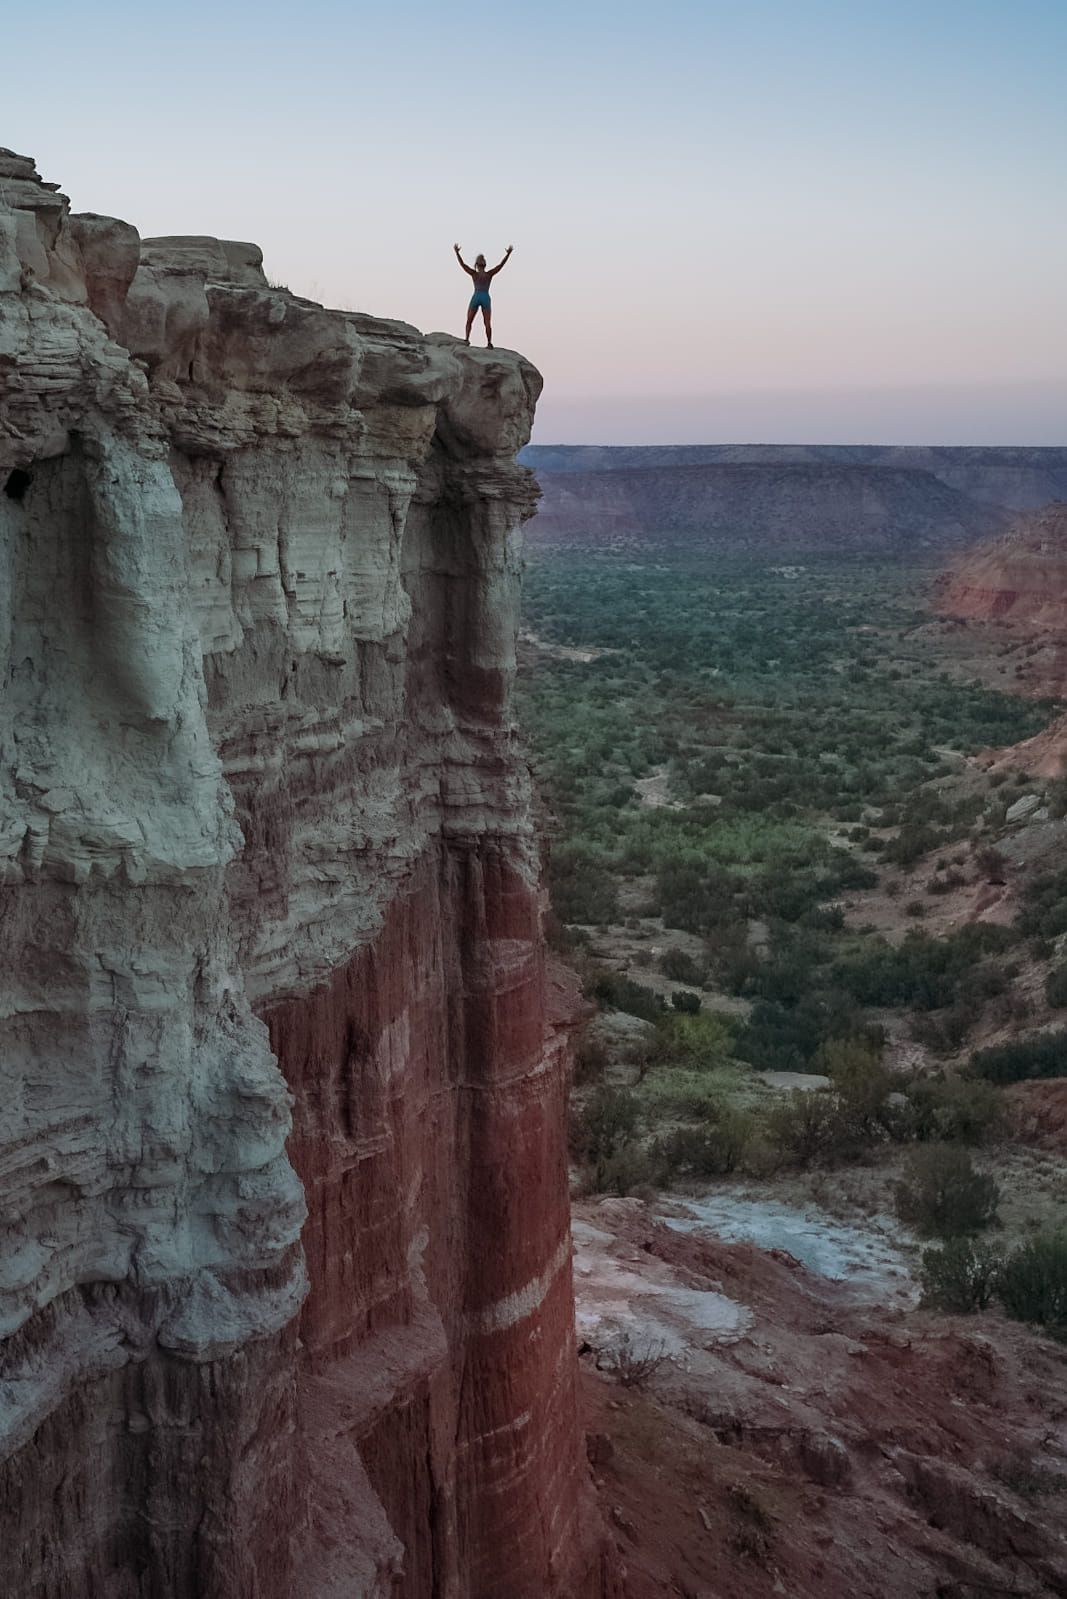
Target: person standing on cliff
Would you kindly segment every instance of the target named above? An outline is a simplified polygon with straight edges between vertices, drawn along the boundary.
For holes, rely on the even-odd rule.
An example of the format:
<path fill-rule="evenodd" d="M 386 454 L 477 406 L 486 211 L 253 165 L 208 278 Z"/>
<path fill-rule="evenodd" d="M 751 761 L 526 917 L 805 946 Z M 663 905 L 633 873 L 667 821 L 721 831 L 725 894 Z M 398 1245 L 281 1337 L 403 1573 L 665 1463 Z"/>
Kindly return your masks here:
<path fill-rule="evenodd" d="M 473 268 L 463 261 L 459 244 L 454 244 L 454 251 L 461 267 L 473 279 L 475 291 L 469 303 L 465 333 L 465 342 L 469 343 L 471 330 L 476 311 L 481 308 L 487 339 L 487 347 L 492 349 L 490 282 L 506 263 L 512 252 L 512 246 L 508 246 L 504 257 L 494 269 L 487 269 L 485 255 L 477 255 Z"/>

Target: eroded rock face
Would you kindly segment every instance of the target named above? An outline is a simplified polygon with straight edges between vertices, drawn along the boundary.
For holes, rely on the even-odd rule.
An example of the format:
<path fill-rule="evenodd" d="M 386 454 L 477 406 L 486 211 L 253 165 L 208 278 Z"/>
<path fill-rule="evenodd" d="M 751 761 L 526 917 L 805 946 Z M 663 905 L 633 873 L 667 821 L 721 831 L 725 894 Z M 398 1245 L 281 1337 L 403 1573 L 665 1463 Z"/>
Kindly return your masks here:
<path fill-rule="evenodd" d="M 527 778 L 513 745 L 510 716 L 520 525 L 535 504 L 532 477 L 512 459 L 527 437 L 541 379 L 521 357 L 318 306 L 267 287 L 256 247 L 203 238 L 143 240 L 115 219 L 76 216 L 26 159 L 0 151 L 0 637 L 6 677 L 0 731 L 0 1590 L 27 1596 L 478 1596 L 600 1595 L 604 1583 L 578 1430 L 563 1122 L 563 1032 L 549 1022 Z"/>
<path fill-rule="evenodd" d="M 1067 693 L 1067 502 L 1058 500 L 1016 521 L 1007 534 L 964 555 L 935 582 L 932 604 L 941 615 L 959 619 L 988 644 L 989 652 L 1011 661 L 1012 688 L 1019 694 L 1062 697 Z M 1003 756 L 1001 765 L 1028 770 L 1038 776 L 1057 778 L 1067 773 L 1067 718 L 1060 717 L 1034 737 L 1011 747 Z"/>
<path fill-rule="evenodd" d="M 1008 620 L 1059 635 L 1067 635 L 1067 502 L 1056 502 L 1020 519 L 1004 537 L 970 551 L 939 579 L 935 592 L 938 608 L 958 617 L 983 620 Z"/>

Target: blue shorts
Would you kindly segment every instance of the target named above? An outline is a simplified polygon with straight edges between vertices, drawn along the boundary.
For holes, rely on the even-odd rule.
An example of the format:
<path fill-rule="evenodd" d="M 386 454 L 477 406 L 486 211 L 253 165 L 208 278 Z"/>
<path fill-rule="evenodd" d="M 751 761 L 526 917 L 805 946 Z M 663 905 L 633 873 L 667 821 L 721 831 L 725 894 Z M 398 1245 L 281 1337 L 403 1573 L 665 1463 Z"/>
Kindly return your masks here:
<path fill-rule="evenodd" d="M 468 309 L 472 311 L 478 309 L 491 310 L 491 302 L 489 293 L 485 290 L 476 290 L 470 301 Z"/>

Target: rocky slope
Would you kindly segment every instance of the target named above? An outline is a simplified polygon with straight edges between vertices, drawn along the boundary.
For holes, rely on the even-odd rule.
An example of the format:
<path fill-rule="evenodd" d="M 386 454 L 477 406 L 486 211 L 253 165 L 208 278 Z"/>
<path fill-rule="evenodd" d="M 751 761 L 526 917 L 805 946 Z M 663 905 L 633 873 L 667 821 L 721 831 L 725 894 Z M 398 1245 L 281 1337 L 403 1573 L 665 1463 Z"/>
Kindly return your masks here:
<path fill-rule="evenodd" d="M 128 224 L 70 209 L 27 159 L 1 152 L 0 188 L 0 639 L 7 685 L 0 713 L 0 1591 L 21 1596 L 188 1599 L 600 1595 L 604 1582 L 578 1424 L 562 1103 L 563 1030 L 549 1014 L 526 778 L 509 721 L 520 521 L 534 508 L 535 484 L 513 457 L 528 436 L 540 378 L 520 356 L 305 302 L 267 286 L 255 246 L 203 238 L 142 240 Z"/>
<path fill-rule="evenodd" d="M 933 586 L 931 603 L 938 615 L 965 629 L 958 646 L 963 659 L 977 658 L 975 675 L 981 676 L 998 658 L 1011 663 L 1012 688 L 1022 694 L 1067 698 L 1067 503 L 1058 501 L 1015 520 L 1004 536 L 963 553 Z M 1059 718 L 1037 736 L 1007 750 L 1002 763 L 1045 777 L 1061 777 L 1067 770 L 1067 718 Z"/>
<path fill-rule="evenodd" d="M 958 1317 L 915 1308 L 915 1288 L 902 1273 L 880 1278 L 843 1263 L 828 1274 L 804 1264 L 783 1247 L 766 1250 L 721 1238 L 701 1225 L 677 1232 L 679 1204 L 650 1208 L 635 1199 L 608 1199 L 576 1206 L 578 1324 L 587 1329 L 582 1360 L 591 1424 L 590 1452 L 626 1573 L 628 1599 L 684 1594 L 700 1599 L 933 1599 L 974 1599 L 1015 1594 L 1044 1599 L 1067 1594 L 1065 1431 L 1062 1346 L 993 1311 Z M 628 1387 L 617 1380 L 619 1350 L 652 1368 Z M 830 1219 L 805 1208 L 801 1233 L 817 1242 Z"/>
<path fill-rule="evenodd" d="M 701 446 L 657 447 L 527 446 L 521 458 L 535 470 L 545 499 L 528 532 L 535 541 L 626 546 L 653 540 L 749 551 L 754 537 L 768 550 L 796 552 L 861 548 L 874 553 L 905 554 L 969 544 L 1002 530 L 1014 511 L 1035 508 L 1067 492 L 1067 449 L 972 449 L 839 446 Z"/>
<path fill-rule="evenodd" d="M 1007 620 L 1041 633 L 1067 634 L 1067 502 L 1060 501 L 1018 519 L 1002 538 L 970 551 L 937 581 L 934 598 L 939 609 L 954 616 L 985 621 Z"/>

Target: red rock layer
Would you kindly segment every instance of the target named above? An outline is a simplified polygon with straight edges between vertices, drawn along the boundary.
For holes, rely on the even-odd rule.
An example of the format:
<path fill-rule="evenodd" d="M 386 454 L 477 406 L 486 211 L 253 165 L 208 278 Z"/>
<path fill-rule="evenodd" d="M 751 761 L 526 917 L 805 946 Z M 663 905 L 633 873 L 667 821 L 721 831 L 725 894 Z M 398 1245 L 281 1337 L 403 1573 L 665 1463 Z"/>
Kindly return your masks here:
<path fill-rule="evenodd" d="M 483 1599 L 600 1592 L 596 1572 L 575 1570 L 574 1552 L 585 1544 L 588 1506 L 573 1488 L 583 1475 L 574 1425 L 576 1375 L 568 1223 L 557 1199 L 565 1176 L 563 1084 L 559 1051 L 543 1048 L 544 976 L 535 900 L 498 845 L 431 852 L 391 907 L 380 937 L 312 996 L 269 1011 L 272 1041 L 297 1100 L 291 1154 L 309 1199 L 305 1237 L 312 1287 L 300 1324 L 308 1362 L 303 1399 L 310 1413 L 326 1417 L 333 1448 L 343 1432 L 355 1447 L 395 1534 L 412 1556 L 396 1591 L 411 1598 L 456 1592 Z M 347 1362 L 364 1369 L 370 1347 L 381 1352 L 376 1378 L 367 1388 L 342 1378 Z"/>
<path fill-rule="evenodd" d="M 1029 627 L 1037 637 L 1046 634 L 1060 639 L 1067 634 L 1067 503 L 1057 502 L 1018 521 L 1006 536 L 969 552 L 938 580 L 934 590 L 936 607 L 944 613 L 963 618 L 985 620 L 1008 620 Z"/>

